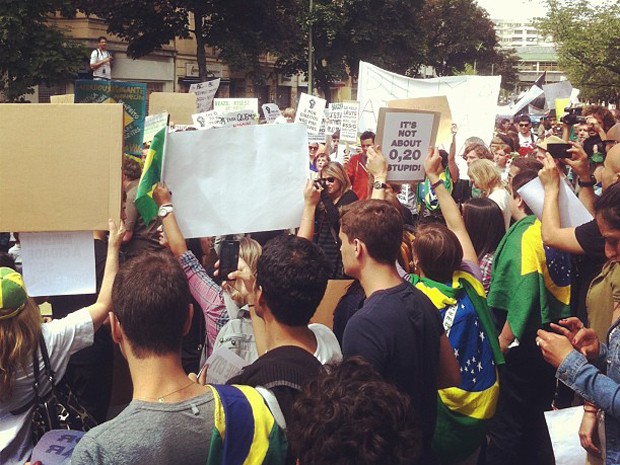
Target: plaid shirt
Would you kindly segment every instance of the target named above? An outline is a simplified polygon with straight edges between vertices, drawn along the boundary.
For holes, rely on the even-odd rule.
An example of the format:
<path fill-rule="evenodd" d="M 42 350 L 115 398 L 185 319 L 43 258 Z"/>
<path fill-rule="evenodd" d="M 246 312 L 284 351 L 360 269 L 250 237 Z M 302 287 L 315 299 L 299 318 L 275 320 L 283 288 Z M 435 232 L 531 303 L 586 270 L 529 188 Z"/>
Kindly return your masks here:
<path fill-rule="evenodd" d="M 482 275 L 482 283 L 486 293 L 488 294 L 491 281 L 491 274 L 492 266 L 494 258 L 494 253 L 486 253 L 480 261 L 480 267 Z"/>
<path fill-rule="evenodd" d="M 191 293 L 202 309 L 205 318 L 206 334 L 207 356 L 212 353 L 214 343 L 220 330 L 228 320 L 229 316 L 225 306 L 222 288 L 211 278 L 195 256 L 192 251 L 187 250 L 179 258 L 180 263 L 188 279 Z"/>

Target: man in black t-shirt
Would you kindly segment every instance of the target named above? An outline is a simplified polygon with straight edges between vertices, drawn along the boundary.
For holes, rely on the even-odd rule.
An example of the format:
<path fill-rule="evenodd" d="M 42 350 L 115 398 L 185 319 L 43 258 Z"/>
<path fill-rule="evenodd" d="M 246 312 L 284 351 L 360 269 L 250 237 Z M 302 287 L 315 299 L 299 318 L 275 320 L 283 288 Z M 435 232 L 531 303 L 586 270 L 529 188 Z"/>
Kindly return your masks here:
<path fill-rule="evenodd" d="M 439 313 L 427 297 L 399 276 L 395 264 L 400 251 L 403 227 L 402 214 L 388 202 L 377 200 L 357 201 L 344 208 L 342 213 L 340 234 L 342 258 L 345 273 L 359 280 L 367 297 L 362 307 L 349 321 L 345 329 L 343 339 L 343 356 L 360 355 L 370 362 L 384 378 L 409 395 L 420 418 L 420 424 L 423 435 L 423 449 L 419 464 L 432 464 L 437 463 L 430 446 L 435 427 L 437 398 L 437 389 L 460 385 L 460 372 L 449 342 L 445 335 Z"/>

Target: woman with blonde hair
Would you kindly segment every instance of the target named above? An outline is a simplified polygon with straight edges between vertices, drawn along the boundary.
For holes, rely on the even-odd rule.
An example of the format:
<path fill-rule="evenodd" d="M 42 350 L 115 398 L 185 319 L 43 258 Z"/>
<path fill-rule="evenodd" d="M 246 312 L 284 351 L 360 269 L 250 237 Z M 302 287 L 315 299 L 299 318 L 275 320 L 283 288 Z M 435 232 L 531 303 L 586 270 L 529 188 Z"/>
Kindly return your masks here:
<path fill-rule="evenodd" d="M 41 396 L 45 396 L 52 389 L 48 378 L 43 375 L 45 369 L 40 348 L 44 343 L 57 381 L 64 375 L 71 355 L 84 348 L 93 344 L 95 332 L 103 323 L 112 309 L 111 300 L 112 285 L 118 269 L 118 255 L 124 228 L 116 228 L 111 221 L 106 264 L 101 289 L 96 302 L 65 317 L 43 324 L 38 306 L 28 295 L 21 275 L 11 268 L 0 268 L 0 422 L 2 433 L 0 437 L 0 462 L 4 465 L 23 464 L 28 460 L 34 446 L 32 442 L 31 423 L 33 408 L 35 375 L 34 362 L 38 365 L 40 374 L 38 391 Z"/>
<path fill-rule="evenodd" d="M 345 170 L 339 162 L 329 162 L 322 169 L 317 180 L 308 182 L 304 193 L 305 199 L 305 206 L 300 229 L 298 235 L 314 242 L 321 247 L 330 263 L 331 271 L 330 278 L 338 279 L 344 276 L 340 251 L 340 241 L 338 237 L 340 226 L 339 208 L 354 202 L 359 199 L 351 188 L 351 182 Z"/>
<path fill-rule="evenodd" d="M 487 197 L 497 203 L 502 211 L 506 230 L 509 228 L 511 216 L 509 201 L 511 196 L 505 188 L 501 178 L 501 173 L 495 164 L 491 160 L 482 159 L 473 161 L 468 168 L 468 174 L 474 186 L 480 190 L 483 197 Z"/>

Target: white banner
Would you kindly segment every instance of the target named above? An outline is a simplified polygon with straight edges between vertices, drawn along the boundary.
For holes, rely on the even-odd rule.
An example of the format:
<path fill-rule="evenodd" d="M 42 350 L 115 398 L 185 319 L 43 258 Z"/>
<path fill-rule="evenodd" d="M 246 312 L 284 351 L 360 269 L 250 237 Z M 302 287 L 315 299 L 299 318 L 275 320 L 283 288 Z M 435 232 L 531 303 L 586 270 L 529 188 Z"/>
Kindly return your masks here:
<path fill-rule="evenodd" d="M 282 229 L 298 227 L 303 209 L 303 191 L 308 174 L 308 146 L 305 126 L 300 124 L 283 124 L 279 125 L 262 125 L 183 132 L 170 134 L 167 141 L 164 172 L 165 180 L 173 194 L 175 213 L 184 236 L 188 238 Z"/>
<path fill-rule="evenodd" d="M 490 142 L 492 137 L 495 121 L 501 76 L 456 76 L 426 79 L 415 79 L 389 72 L 368 63 L 360 61 L 357 99 L 360 103 L 359 131 L 376 130 L 379 108 L 387 106 L 389 100 L 446 95 L 450 106 L 453 122 L 458 125 L 457 150 L 467 137 L 476 136 Z M 436 143 L 449 147 L 451 140 L 437 140 Z"/>
<path fill-rule="evenodd" d="M 219 87 L 220 79 L 216 79 L 210 81 L 199 83 L 191 84 L 189 91 L 195 93 L 197 98 L 197 111 L 199 113 L 208 111 L 213 101 L 215 95 Z"/>
<path fill-rule="evenodd" d="M 326 102 L 324 99 L 304 93 L 301 93 L 295 119 L 295 123 L 303 123 L 306 125 L 308 134 L 315 134 L 319 133 L 323 119 Z"/>

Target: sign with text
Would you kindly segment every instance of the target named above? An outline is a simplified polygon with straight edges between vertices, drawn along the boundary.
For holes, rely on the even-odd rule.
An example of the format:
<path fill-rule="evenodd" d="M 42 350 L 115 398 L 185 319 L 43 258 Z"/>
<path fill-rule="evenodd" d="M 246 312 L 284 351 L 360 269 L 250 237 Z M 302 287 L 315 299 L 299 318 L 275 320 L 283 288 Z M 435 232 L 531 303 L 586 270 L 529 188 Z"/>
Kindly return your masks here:
<path fill-rule="evenodd" d="M 326 129 L 327 133 L 331 136 L 332 135 L 341 128 L 343 106 L 343 102 L 337 102 L 335 103 L 330 103 L 328 107 L 329 113 Z"/>
<path fill-rule="evenodd" d="M 340 140 L 350 142 L 356 142 L 357 138 L 357 130 L 359 107 L 359 102 L 355 101 L 343 102 L 342 113 L 342 117 L 340 131 Z"/>
<path fill-rule="evenodd" d="M 436 140 L 437 144 L 445 144 L 448 148 L 452 137 L 452 117 L 449 103 L 446 96 L 436 96 L 432 97 L 425 97 L 387 101 L 387 106 L 390 108 L 439 112 L 441 116 L 439 123 Z"/>
<path fill-rule="evenodd" d="M 258 119 L 258 98 L 216 98 L 213 102 L 213 109 L 217 111 L 221 114 L 226 114 L 226 113 L 244 110 L 253 110 L 253 111 Z"/>
<path fill-rule="evenodd" d="M 124 152 L 139 157 L 141 156 L 146 108 L 146 101 L 147 95 L 146 84 L 139 83 L 93 80 L 76 80 L 75 85 L 75 103 L 122 103 L 124 110 Z"/>
<path fill-rule="evenodd" d="M 220 127 L 220 118 L 219 113 L 215 110 L 210 110 L 210 111 L 194 114 L 192 116 L 194 126 L 200 130 L 204 130 L 209 129 L 215 127 Z"/>
<path fill-rule="evenodd" d="M 151 143 L 155 135 L 158 132 L 168 124 L 168 113 L 164 112 L 159 114 L 146 116 L 145 121 L 145 126 L 143 139 L 143 143 Z"/>
<path fill-rule="evenodd" d="M 197 112 L 204 112 L 208 111 L 212 104 L 215 95 L 219 87 L 220 79 L 216 79 L 210 81 L 199 83 L 191 84 L 189 91 L 196 94 L 196 98 Z"/>
<path fill-rule="evenodd" d="M 437 112 L 418 111 L 384 108 L 380 108 L 379 113 L 376 141 L 381 147 L 388 164 L 388 180 L 397 182 L 420 181 L 425 177 L 423 162 L 428 152 L 429 147 L 434 146 L 441 114 Z"/>
<path fill-rule="evenodd" d="M 318 134 L 320 131 L 326 105 L 326 100 L 319 97 L 313 96 L 305 93 L 301 93 L 295 119 L 295 123 L 302 123 L 306 125 L 309 134 Z"/>
<path fill-rule="evenodd" d="M 262 108 L 267 124 L 271 124 L 275 122 L 280 115 L 281 117 L 281 112 L 277 104 L 273 103 L 262 104 Z"/>

